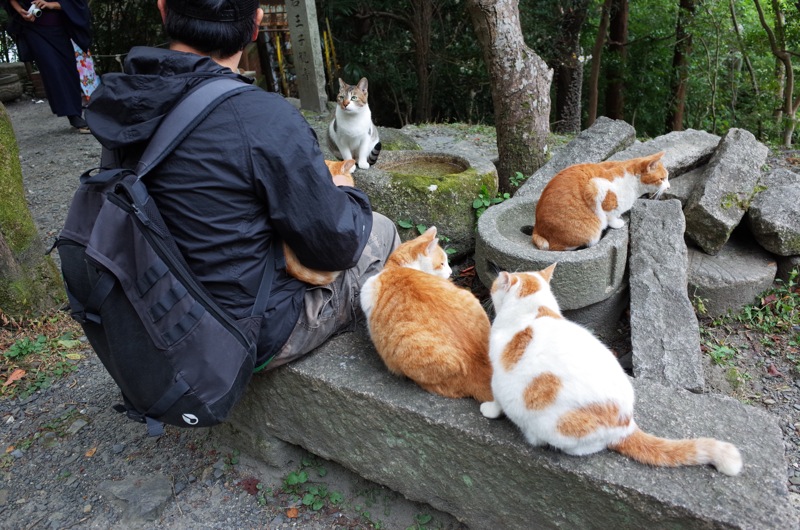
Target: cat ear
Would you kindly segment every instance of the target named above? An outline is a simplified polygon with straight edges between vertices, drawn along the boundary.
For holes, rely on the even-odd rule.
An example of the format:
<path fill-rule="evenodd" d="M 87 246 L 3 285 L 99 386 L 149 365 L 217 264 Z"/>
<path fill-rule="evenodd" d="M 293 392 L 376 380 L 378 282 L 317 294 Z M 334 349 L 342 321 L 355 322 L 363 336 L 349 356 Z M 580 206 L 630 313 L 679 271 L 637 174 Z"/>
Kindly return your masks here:
<path fill-rule="evenodd" d="M 352 159 L 349 159 L 342 162 L 341 171 L 341 172 L 345 174 L 349 174 L 353 172 L 354 171 L 356 162 Z"/>
<path fill-rule="evenodd" d="M 437 228 L 434 226 L 430 226 L 422 235 L 427 236 L 425 237 L 435 238 L 437 233 Z"/>
<path fill-rule="evenodd" d="M 657 165 L 661 160 L 665 154 L 665 150 L 660 152 L 652 155 L 648 158 L 648 163 L 647 170 L 650 171 L 656 168 Z"/>
<path fill-rule="evenodd" d="M 362 77 L 359 81 L 357 85 L 357 88 L 366 94 L 368 91 L 368 82 L 366 77 Z"/>
<path fill-rule="evenodd" d="M 496 278 L 493 283 L 492 290 L 495 291 L 500 290 L 507 291 L 511 284 L 511 275 L 505 271 L 501 271 Z"/>
<path fill-rule="evenodd" d="M 339 78 L 340 90 L 342 90 L 346 89 L 347 85 L 343 80 L 342 78 Z"/>
<path fill-rule="evenodd" d="M 552 277 L 554 270 L 556 266 L 557 262 L 555 262 L 540 272 L 540 274 L 549 284 Z"/>

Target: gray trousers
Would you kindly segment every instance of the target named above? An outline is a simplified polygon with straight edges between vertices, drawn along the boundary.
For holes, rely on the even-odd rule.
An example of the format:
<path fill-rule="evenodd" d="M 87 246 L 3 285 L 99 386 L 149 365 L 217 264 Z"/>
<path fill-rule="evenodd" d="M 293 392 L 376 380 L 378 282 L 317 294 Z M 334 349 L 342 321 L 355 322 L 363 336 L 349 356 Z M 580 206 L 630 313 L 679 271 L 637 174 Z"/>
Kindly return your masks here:
<path fill-rule="evenodd" d="M 360 308 L 359 295 L 361 287 L 367 279 L 381 271 L 389 255 L 401 242 L 393 222 L 381 214 L 373 212 L 373 228 L 367 244 L 356 266 L 343 272 L 330 284 L 323 286 L 310 286 L 306 292 L 304 299 L 304 308 L 296 325 L 285 344 L 267 365 L 264 370 L 271 370 L 296 359 L 310 352 L 334 335 L 354 329 L 359 315 L 363 315 Z"/>

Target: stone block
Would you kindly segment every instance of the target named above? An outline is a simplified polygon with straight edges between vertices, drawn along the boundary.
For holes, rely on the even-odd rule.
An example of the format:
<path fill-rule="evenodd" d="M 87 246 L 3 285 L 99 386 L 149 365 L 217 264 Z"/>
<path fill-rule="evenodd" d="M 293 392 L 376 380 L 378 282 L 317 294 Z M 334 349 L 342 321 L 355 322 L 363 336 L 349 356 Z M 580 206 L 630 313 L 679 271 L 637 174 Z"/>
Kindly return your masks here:
<path fill-rule="evenodd" d="M 635 139 L 635 128 L 623 121 L 600 117 L 593 125 L 580 133 L 573 140 L 553 154 L 552 158 L 541 168 L 528 178 L 516 192 L 515 197 L 530 197 L 538 198 L 545 185 L 559 172 L 569 166 L 580 163 L 591 163 L 600 162 L 631 145 Z"/>
<path fill-rule="evenodd" d="M 777 272 L 777 265 L 774 257 L 757 245 L 750 235 L 743 231 L 737 231 L 730 239 L 717 255 L 709 255 L 689 245 L 688 251 L 689 261 L 688 284 L 688 293 L 690 297 L 700 297 L 703 301 L 708 316 L 725 315 L 729 310 L 734 312 L 755 301 L 758 294 L 771 287 Z"/>
<path fill-rule="evenodd" d="M 720 141 L 720 137 L 704 131 L 689 129 L 684 131 L 674 131 L 645 142 L 637 142 L 623 151 L 617 153 L 607 159 L 612 161 L 625 160 L 647 156 L 662 151 L 666 151 L 662 160 L 669 173 L 669 178 L 677 177 L 707 162 L 712 156 Z"/>
<path fill-rule="evenodd" d="M 768 251 L 781 256 L 790 256 L 800 254 L 800 174 L 786 169 L 778 169 L 762 177 L 758 185 L 766 188 L 754 197 L 747 212 L 747 217 L 750 229 L 757 242 Z"/>
<path fill-rule="evenodd" d="M 445 153 L 414 150 L 382 151 L 375 165 L 366 170 L 356 170 L 353 175 L 356 185 L 368 195 L 374 210 L 383 214 L 395 221 L 404 220 L 409 221 L 414 225 L 437 226 L 439 238 L 448 237 L 447 247 L 456 250 L 452 257 L 456 259 L 470 255 L 474 252 L 476 235 L 475 226 L 475 211 L 472 204 L 484 188 L 492 195 L 498 190 L 497 170 L 491 161 L 476 154 L 461 156 Z M 405 241 L 420 235 L 415 228 L 405 230 L 400 228 L 400 237 Z"/>
<path fill-rule="evenodd" d="M 701 166 L 674 178 L 670 177 L 670 188 L 663 193 L 662 197 L 665 199 L 675 199 L 679 200 L 682 206 L 685 206 L 694 189 L 702 177 L 705 171 L 705 166 Z"/>
<path fill-rule="evenodd" d="M 628 227 L 607 230 L 598 244 L 590 248 L 571 251 L 548 251 L 536 249 L 531 240 L 531 236 L 537 199 L 532 196 L 516 197 L 487 209 L 479 219 L 475 252 L 475 265 L 477 274 L 484 285 L 490 287 L 499 270 L 514 271 L 540 270 L 558 261 L 558 273 L 554 275 L 551 286 L 562 310 L 568 310 L 582 308 L 607 299 L 620 287 L 625 273 L 628 241 Z"/>
<path fill-rule="evenodd" d="M 390 374 L 372 347 L 365 329 L 359 330 L 336 337 L 305 358 L 266 374 L 256 374 L 243 400 L 236 407 L 229 422 L 254 434 L 247 439 L 275 436 L 342 465 L 413 500 L 425 502 L 458 518 L 472 529 L 589 528 L 798 528 L 798 516 L 789 503 L 782 434 L 775 420 L 765 412 L 725 397 L 695 394 L 637 379 L 633 381 L 637 396 L 635 417 L 642 430 L 670 438 L 708 436 L 730 441 L 741 450 L 745 470 L 737 477 L 724 476 L 710 467 L 664 468 L 647 467 L 610 451 L 579 458 L 527 444 L 517 428 L 506 419 L 491 420 L 481 417 L 476 400 L 450 399 L 428 393 L 410 381 Z M 256 456 L 248 446 L 237 445 L 245 455 Z"/>
<path fill-rule="evenodd" d="M 608 345 L 619 338 L 620 334 L 618 327 L 620 319 L 625 310 L 629 307 L 629 291 L 627 279 L 625 277 L 618 288 L 606 299 L 581 308 L 562 311 L 564 317 L 582 325 L 591 331 L 603 342 Z"/>
<path fill-rule="evenodd" d="M 733 128 L 722 138 L 700 181 L 693 191 L 684 209 L 688 236 L 704 251 L 709 254 L 718 253 L 742 218 L 752 197 L 768 152 L 767 147 L 756 140 L 754 136 L 746 130 Z"/>
<path fill-rule="evenodd" d="M 664 385 L 680 387 L 693 391 L 703 391 L 704 379 L 701 359 L 699 325 L 693 308 L 687 294 L 687 249 L 684 240 L 685 225 L 680 203 L 676 200 L 654 201 L 639 199 L 631 210 L 630 234 L 631 242 L 629 265 L 631 342 L 633 354 L 633 371 L 636 378 L 653 380 Z"/>

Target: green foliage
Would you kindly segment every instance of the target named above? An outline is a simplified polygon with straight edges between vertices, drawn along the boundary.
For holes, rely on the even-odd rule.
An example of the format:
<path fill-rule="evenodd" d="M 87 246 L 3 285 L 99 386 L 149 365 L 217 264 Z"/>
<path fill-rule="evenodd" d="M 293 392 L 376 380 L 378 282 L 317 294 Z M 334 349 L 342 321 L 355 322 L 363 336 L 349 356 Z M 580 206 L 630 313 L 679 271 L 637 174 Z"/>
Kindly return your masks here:
<path fill-rule="evenodd" d="M 498 204 L 512 197 L 509 193 L 495 194 L 490 193 L 486 185 L 483 185 L 479 194 L 473 201 L 472 206 L 476 213 L 476 218 L 479 218 L 485 211 L 489 207 L 493 205 Z M 522 175 L 518 171 L 515 175 Z"/>
<path fill-rule="evenodd" d="M 416 223 L 409 219 L 405 220 L 401 219 L 396 222 L 399 227 L 403 229 L 415 229 L 418 235 L 423 234 L 428 228 L 428 226 L 422 223 Z M 457 248 L 449 247 L 448 245 L 451 240 L 448 236 L 439 233 L 437 236 L 445 252 L 448 256 L 457 252 Z"/>
<path fill-rule="evenodd" d="M 797 332 L 800 328 L 800 287 L 798 287 L 798 270 L 793 270 L 787 282 L 778 279 L 776 287 L 765 292 L 759 298 L 758 303 L 746 306 L 735 318 L 749 327 L 764 333 L 778 333 Z"/>
<path fill-rule="evenodd" d="M 432 522 L 433 518 L 430 514 L 425 513 L 421 513 L 414 516 L 414 524 L 406 528 L 405 530 L 426 530 L 431 527 L 427 526 Z"/>

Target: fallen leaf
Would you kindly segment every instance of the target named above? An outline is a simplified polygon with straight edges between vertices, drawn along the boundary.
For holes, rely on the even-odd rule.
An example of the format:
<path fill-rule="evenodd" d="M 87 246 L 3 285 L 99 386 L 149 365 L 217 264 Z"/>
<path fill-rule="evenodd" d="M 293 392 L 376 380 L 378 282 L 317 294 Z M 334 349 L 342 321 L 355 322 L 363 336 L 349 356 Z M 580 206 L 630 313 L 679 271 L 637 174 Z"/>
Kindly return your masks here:
<path fill-rule="evenodd" d="M 291 519 L 296 518 L 298 517 L 299 513 L 297 508 L 296 507 L 292 507 L 292 508 L 287 509 L 286 514 L 287 517 Z"/>
<path fill-rule="evenodd" d="M 767 369 L 768 376 L 769 375 L 775 377 L 781 377 L 784 375 L 772 364 L 770 364 Z"/>
<path fill-rule="evenodd" d="M 90 458 L 94 456 L 97 450 L 97 447 L 94 447 L 90 449 L 85 453 L 85 457 Z"/>
<path fill-rule="evenodd" d="M 66 358 L 70 359 L 71 360 L 80 360 L 84 357 L 79 353 L 68 353 L 70 354 L 66 354 Z"/>
<path fill-rule="evenodd" d="M 58 343 L 61 347 L 68 348 L 73 348 L 81 345 L 81 342 L 78 340 L 72 340 L 62 339 L 58 341 Z"/>
<path fill-rule="evenodd" d="M 26 371 L 21 369 L 15 369 L 11 374 L 8 379 L 3 385 L 3 387 L 6 387 L 12 383 L 23 378 L 26 374 Z"/>
<path fill-rule="evenodd" d="M 15 446 L 11 445 L 9 446 L 8 446 L 6 450 L 6 454 L 13 452 L 15 450 Z"/>

